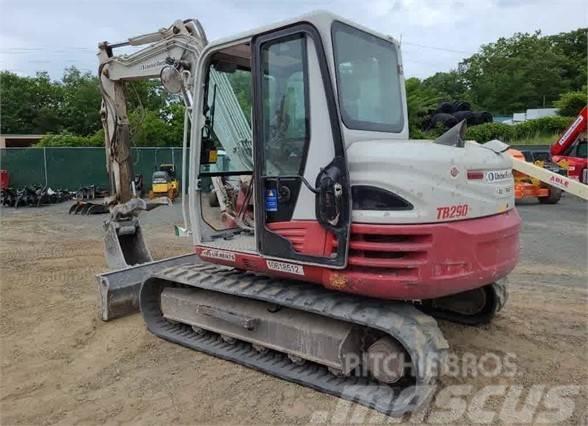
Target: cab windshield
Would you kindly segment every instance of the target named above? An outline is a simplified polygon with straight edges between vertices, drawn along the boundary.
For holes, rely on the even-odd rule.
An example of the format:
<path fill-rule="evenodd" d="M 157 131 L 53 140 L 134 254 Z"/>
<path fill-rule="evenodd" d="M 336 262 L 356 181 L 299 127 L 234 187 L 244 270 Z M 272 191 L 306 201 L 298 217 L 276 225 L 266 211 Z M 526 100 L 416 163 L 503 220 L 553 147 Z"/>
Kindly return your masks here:
<path fill-rule="evenodd" d="M 340 22 L 334 22 L 332 29 L 332 33 L 339 103 L 343 121 L 346 127 L 351 129 L 390 132 L 400 132 L 404 125 L 397 49 L 393 43 L 347 25 Z"/>

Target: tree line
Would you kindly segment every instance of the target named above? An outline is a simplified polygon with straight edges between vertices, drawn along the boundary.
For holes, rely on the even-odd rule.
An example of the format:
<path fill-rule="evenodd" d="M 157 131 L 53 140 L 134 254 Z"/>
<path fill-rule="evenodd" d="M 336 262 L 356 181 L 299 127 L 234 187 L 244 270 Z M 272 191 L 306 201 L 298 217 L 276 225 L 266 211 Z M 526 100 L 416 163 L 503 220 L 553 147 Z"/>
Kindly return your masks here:
<path fill-rule="evenodd" d="M 105 142 L 100 118 L 101 96 L 98 78 L 90 73 L 83 73 L 74 67 L 65 69 L 63 78 L 59 81 L 53 81 L 46 72 L 39 72 L 33 77 L 25 77 L 4 71 L 0 73 L 0 134 L 41 134 L 48 135 L 40 141 L 40 146 L 102 146 Z M 136 146 L 176 146 L 182 143 L 184 110 L 178 99 L 169 96 L 156 80 L 130 81 L 126 86 L 131 143 Z"/>
<path fill-rule="evenodd" d="M 468 101 L 475 109 L 488 111 L 496 115 L 509 115 L 515 112 L 524 112 L 527 108 L 558 107 L 562 116 L 574 116 L 587 101 L 587 27 L 546 37 L 538 31 L 534 33 L 518 33 L 481 47 L 478 52 L 460 61 L 455 70 L 437 73 L 426 79 L 409 78 L 406 82 L 411 137 L 429 137 L 420 130 L 425 115 L 443 101 Z M 40 144 L 47 146 L 103 146 L 103 136 L 99 114 L 101 98 L 97 76 L 69 67 L 60 81 L 52 81 L 46 72 L 37 73 L 34 77 L 23 77 L 7 71 L 0 72 L 0 134 L 47 134 Z M 183 105 L 176 99 L 168 96 L 157 81 L 133 81 L 126 85 L 132 144 L 136 146 L 176 146 L 181 144 L 183 127 Z M 250 96 L 250 87 L 235 77 L 234 84 L 239 101 Z"/>
<path fill-rule="evenodd" d="M 413 133 L 419 133 L 420 124 L 429 110 L 433 109 L 442 101 L 465 101 L 471 104 L 474 109 L 488 111 L 495 115 L 510 115 L 531 108 L 554 107 L 559 108 L 561 116 L 575 116 L 587 101 L 587 74 L 588 28 L 581 28 L 576 30 L 549 36 L 543 36 L 540 31 L 533 33 L 517 33 L 507 38 L 500 38 L 496 42 L 481 46 L 478 52 L 460 62 L 454 70 L 447 72 L 439 72 L 426 79 L 409 78 L 406 82 L 410 122 Z"/>

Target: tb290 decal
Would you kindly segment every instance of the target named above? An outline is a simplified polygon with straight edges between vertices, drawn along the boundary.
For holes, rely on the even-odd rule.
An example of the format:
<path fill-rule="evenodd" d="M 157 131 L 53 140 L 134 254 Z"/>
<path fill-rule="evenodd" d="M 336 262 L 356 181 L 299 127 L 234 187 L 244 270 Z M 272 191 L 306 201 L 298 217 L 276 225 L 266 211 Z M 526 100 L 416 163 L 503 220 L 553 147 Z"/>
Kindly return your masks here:
<path fill-rule="evenodd" d="M 446 206 L 437 208 L 437 220 L 444 219 L 461 218 L 467 216 L 469 211 L 469 204 L 460 204 L 458 205 Z"/>

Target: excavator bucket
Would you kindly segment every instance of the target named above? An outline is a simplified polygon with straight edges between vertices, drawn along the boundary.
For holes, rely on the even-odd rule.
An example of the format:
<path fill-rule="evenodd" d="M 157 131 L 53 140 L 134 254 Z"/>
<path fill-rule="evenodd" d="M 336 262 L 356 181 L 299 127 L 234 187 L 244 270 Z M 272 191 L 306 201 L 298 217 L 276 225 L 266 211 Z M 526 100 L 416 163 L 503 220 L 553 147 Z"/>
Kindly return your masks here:
<path fill-rule="evenodd" d="M 124 269 L 135 265 L 152 262 L 153 259 L 145 243 L 141 227 L 137 218 L 131 218 L 126 221 L 108 221 L 105 226 L 105 255 L 107 264 L 110 270 L 115 270 Z"/>
<path fill-rule="evenodd" d="M 141 199 L 133 199 L 126 203 L 115 206 L 111 211 L 111 218 L 105 222 L 105 255 L 107 264 L 111 272 L 98 275 L 98 285 L 100 317 L 105 321 L 138 312 L 138 303 L 139 293 L 142 282 L 150 276 L 154 271 L 183 263 L 196 262 L 196 256 L 192 254 L 154 261 L 143 237 L 142 229 L 137 214 L 141 211 L 147 211 L 162 205 L 169 205 L 170 201 L 166 197 L 147 203 Z"/>

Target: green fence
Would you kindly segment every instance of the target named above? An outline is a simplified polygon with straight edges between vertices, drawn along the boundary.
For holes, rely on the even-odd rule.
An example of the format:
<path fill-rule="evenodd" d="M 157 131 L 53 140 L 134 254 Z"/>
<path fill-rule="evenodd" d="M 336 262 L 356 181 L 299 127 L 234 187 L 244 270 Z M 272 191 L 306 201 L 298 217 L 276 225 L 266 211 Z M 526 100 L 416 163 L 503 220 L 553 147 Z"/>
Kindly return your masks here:
<path fill-rule="evenodd" d="M 76 190 L 83 186 L 95 185 L 107 189 L 109 185 L 106 170 L 104 148 L 63 148 L 59 147 L 39 148 L 8 148 L 0 149 L 0 169 L 8 170 L 10 177 L 10 186 L 15 187 L 30 185 L 46 185 L 54 189 L 61 189 Z M 135 175 L 143 175 L 146 189 L 151 186 L 152 173 L 163 163 L 174 163 L 178 180 L 182 175 L 182 148 L 132 148 L 134 162 L 133 166 Z"/>

